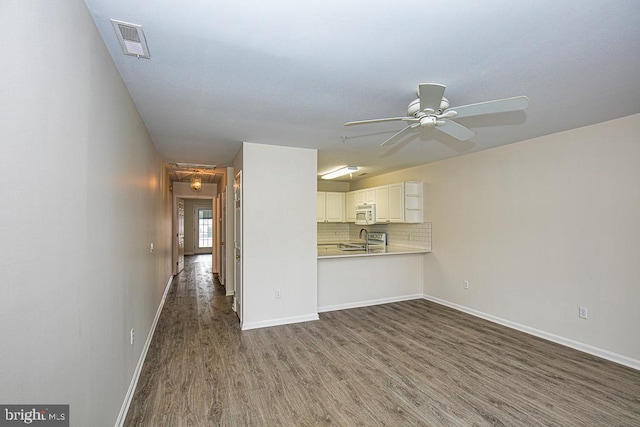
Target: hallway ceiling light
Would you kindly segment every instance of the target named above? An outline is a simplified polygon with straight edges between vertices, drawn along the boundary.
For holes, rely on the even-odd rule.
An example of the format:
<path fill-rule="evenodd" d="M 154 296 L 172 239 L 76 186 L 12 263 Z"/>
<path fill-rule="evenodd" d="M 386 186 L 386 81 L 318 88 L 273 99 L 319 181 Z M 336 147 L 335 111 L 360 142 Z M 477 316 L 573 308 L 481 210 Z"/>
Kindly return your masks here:
<path fill-rule="evenodd" d="M 217 169 L 217 165 L 211 165 L 191 163 L 181 163 L 177 162 L 179 163 L 168 163 L 169 166 L 180 169 L 195 169 L 201 171 L 212 171 Z"/>
<path fill-rule="evenodd" d="M 357 171 L 359 167 L 353 166 L 347 166 L 332 172 L 322 175 L 321 178 L 327 180 L 336 178 L 347 174 L 351 174 Z"/>
<path fill-rule="evenodd" d="M 195 174 L 191 179 L 190 184 L 191 189 L 195 192 L 201 191 L 202 187 L 202 179 L 199 175 Z"/>

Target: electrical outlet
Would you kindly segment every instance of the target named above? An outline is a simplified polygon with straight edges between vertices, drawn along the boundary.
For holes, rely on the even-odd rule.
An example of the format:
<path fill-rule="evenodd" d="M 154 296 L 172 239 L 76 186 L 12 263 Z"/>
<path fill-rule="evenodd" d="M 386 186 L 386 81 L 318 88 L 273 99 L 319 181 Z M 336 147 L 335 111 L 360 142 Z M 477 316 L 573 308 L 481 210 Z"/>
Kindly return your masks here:
<path fill-rule="evenodd" d="M 281 292 L 280 290 L 276 290 L 275 293 L 275 298 L 277 299 L 281 298 Z"/>
<path fill-rule="evenodd" d="M 130 344 L 132 345 L 134 344 L 135 332 L 133 327 L 130 331 Z"/>
<path fill-rule="evenodd" d="M 579 309 L 579 317 L 583 319 L 587 319 L 588 317 L 588 312 L 587 307 L 584 307 L 580 306 Z"/>
<path fill-rule="evenodd" d="M 464 289 L 469 289 L 469 282 L 468 280 L 464 280 L 463 285 Z"/>
<path fill-rule="evenodd" d="M 149 252 L 152 253 L 153 253 L 154 249 L 154 244 L 152 243 L 150 243 L 150 247 Z"/>

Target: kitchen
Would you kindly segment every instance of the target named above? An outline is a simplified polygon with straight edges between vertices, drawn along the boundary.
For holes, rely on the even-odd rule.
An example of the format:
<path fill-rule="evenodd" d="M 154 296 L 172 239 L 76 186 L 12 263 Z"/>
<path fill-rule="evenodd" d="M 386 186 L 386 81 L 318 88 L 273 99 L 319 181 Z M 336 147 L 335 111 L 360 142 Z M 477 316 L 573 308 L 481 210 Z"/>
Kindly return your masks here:
<path fill-rule="evenodd" d="M 322 312 L 421 298 L 423 278 L 422 269 L 423 257 L 431 251 L 431 223 L 424 221 L 424 211 L 423 182 L 402 182 L 350 191 L 317 191 L 318 267 L 318 311 Z M 341 183 L 325 184 L 319 181 L 318 189 L 347 188 Z"/>
<path fill-rule="evenodd" d="M 211 2 L 148 8 L 147 2 L 4 2 L 3 85 L 4 199 L 10 202 L 3 211 L 3 338 L 17 344 L 3 354 L 3 387 L 14 403 L 65 400 L 77 425 L 113 424 L 140 372 L 171 275 L 171 188 L 162 169 L 162 160 L 217 164 L 243 173 L 245 329 L 318 319 L 317 309 L 395 297 L 387 294 L 354 295 L 371 287 L 393 288 L 406 282 L 399 274 L 383 280 L 390 260 L 419 258 L 403 270 L 422 277 L 421 297 L 640 369 L 638 286 L 640 115 L 638 97 L 638 6 L 634 1 L 607 7 L 566 2 L 468 5 L 477 13 L 466 14 L 444 2 L 429 8 L 433 25 L 420 26 L 425 16 L 396 7 L 380 8 L 336 2 L 330 14 L 309 13 L 307 2 L 283 11 L 245 2 L 229 2 L 241 19 L 232 19 Z M 361 228 L 386 228 L 388 243 L 399 243 L 392 233 L 412 235 L 417 224 L 357 226 L 348 222 L 326 224 L 320 234 L 313 218 L 316 191 L 347 192 L 410 181 L 424 183 L 424 219 L 432 224 L 432 253 L 318 259 L 317 240 L 356 240 Z M 388 157 L 378 146 L 396 127 L 346 133 L 344 120 L 402 114 L 419 81 L 448 83 L 454 105 L 522 94 L 532 97 L 527 114 L 467 123 L 479 131 L 474 145 L 457 144 L 444 136 L 418 136 Z M 410 169 L 377 171 L 342 186 L 318 185 L 317 173 L 338 165 L 396 161 L 401 155 L 415 160 Z M 151 60 L 123 55 L 109 17 L 144 23 L 151 42 Z M 325 264 L 335 263 L 350 279 L 336 301 L 319 301 L 318 280 L 326 281 Z M 23 178 L 36 172 L 45 178 L 27 190 Z M 398 24 L 397 31 L 381 31 L 380 22 Z M 368 19 L 375 10 L 386 13 L 381 20 Z M 589 308 L 587 319 L 579 317 L 579 306 Z M 203 37 L 199 29 L 226 33 Z M 324 24 L 307 21 L 317 16 L 328 19 Z M 415 284 L 398 295 L 416 294 Z"/>

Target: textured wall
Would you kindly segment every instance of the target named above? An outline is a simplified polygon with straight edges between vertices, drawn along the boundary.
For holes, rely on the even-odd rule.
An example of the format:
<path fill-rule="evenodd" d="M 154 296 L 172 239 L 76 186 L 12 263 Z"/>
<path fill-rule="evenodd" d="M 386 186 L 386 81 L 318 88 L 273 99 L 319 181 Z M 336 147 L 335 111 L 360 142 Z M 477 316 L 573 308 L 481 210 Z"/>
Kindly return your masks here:
<path fill-rule="evenodd" d="M 638 252 L 640 237 L 640 175 L 638 167 L 640 156 L 640 114 L 442 161 L 362 181 L 359 185 L 370 186 L 405 180 L 425 181 L 425 219 L 433 224 L 433 253 L 426 257 L 424 290 L 426 294 L 497 317 L 631 359 L 631 365 L 640 366 L 639 311 L 636 306 L 640 298 Z M 587 306 L 589 320 L 578 318 L 578 306 Z M 470 288 L 464 291 L 462 282 L 469 279 Z"/>
<path fill-rule="evenodd" d="M 170 274 L 171 199 L 163 167 L 135 107 L 82 0 L 71 0 L 62 2 L 32 1 L 4 1 L 0 7 L 4 23 L 0 28 L 0 82 L 0 136 L 3 164 L 0 178 L 4 208 L 0 209 L 0 231 L 2 235 L 0 295 L 0 332 L 3 342 L 0 357 L 0 401 L 8 403 L 70 403 L 71 425 L 112 426 L 116 421 Z M 136 337 L 134 345 L 129 344 L 129 330 L 135 327 Z"/>

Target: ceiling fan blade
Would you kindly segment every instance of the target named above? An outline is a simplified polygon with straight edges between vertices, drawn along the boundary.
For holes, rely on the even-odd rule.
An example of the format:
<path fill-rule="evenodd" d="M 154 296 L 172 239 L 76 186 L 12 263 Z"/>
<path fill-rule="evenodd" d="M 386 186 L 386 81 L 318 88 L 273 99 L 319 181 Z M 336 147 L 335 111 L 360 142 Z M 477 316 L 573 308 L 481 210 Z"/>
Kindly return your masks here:
<path fill-rule="evenodd" d="M 516 97 L 508 98 L 472 104 L 452 108 L 445 110 L 444 114 L 451 110 L 456 111 L 456 119 L 465 117 L 506 112 L 524 110 L 528 105 L 529 99 L 525 96 L 518 96 Z"/>
<path fill-rule="evenodd" d="M 364 124 L 376 123 L 394 121 L 416 121 L 420 120 L 413 117 L 404 116 L 406 117 L 383 118 L 379 119 L 362 120 L 360 121 L 345 122 L 344 126 L 348 126 Z"/>
<path fill-rule="evenodd" d="M 396 143 L 397 142 L 396 138 L 405 133 L 409 130 L 411 130 L 420 125 L 418 123 L 407 126 L 383 142 L 380 146 L 391 145 Z"/>
<path fill-rule="evenodd" d="M 419 84 L 419 88 L 418 92 L 420 101 L 420 110 L 423 111 L 426 109 L 430 109 L 435 112 L 440 110 L 440 106 L 444 93 L 446 86 L 438 84 L 427 83 Z"/>
<path fill-rule="evenodd" d="M 472 138 L 477 134 L 473 131 L 453 121 L 448 120 L 442 125 L 436 126 L 436 129 L 461 141 L 466 141 Z"/>

